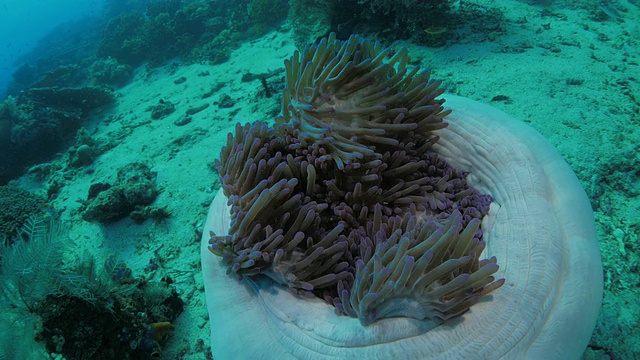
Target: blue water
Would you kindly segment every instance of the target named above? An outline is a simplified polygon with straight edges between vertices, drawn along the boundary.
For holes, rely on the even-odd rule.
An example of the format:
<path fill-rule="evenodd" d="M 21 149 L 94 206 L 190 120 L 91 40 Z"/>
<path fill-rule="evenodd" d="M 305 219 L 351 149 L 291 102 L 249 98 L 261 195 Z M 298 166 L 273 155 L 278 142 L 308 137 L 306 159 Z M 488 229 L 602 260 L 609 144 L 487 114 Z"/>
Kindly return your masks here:
<path fill-rule="evenodd" d="M 46 34 L 56 27 L 65 23 L 79 20 L 89 17 L 98 17 L 104 8 L 105 0 L 1 0 L 0 5 L 0 99 L 4 97 L 3 95 L 14 71 L 21 65 L 20 60 L 24 55 L 31 51 Z"/>

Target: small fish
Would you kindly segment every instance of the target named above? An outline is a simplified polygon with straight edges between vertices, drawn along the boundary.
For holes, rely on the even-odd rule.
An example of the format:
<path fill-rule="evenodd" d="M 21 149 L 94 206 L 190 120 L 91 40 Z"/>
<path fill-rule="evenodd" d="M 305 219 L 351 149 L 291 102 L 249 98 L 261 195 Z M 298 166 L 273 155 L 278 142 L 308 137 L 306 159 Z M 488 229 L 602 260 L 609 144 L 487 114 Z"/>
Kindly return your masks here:
<path fill-rule="evenodd" d="M 104 267 L 108 274 L 110 275 L 111 279 L 117 282 L 130 282 L 133 278 L 131 269 L 127 267 L 126 263 L 118 261 L 117 257 L 113 254 L 109 254 L 105 260 Z"/>
<path fill-rule="evenodd" d="M 608 16 L 613 19 L 619 19 L 621 16 L 621 14 L 614 8 L 610 6 L 606 5 L 602 5 L 598 6 L 598 10 L 599 9 Z"/>
<path fill-rule="evenodd" d="M 60 218 L 60 214 L 54 209 L 51 207 L 47 206 L 46 208 L 46 212 L 48 217 L 53 220 L 57 220 Z"/>
<path fill-rule="evenodd" d="M 115 281 L 122 283 L 127 283 L 133 280 L 132 271 L 131 269 L 127 267 L 125 263 L 121 263 L 114 271 L 112 274 L 112 279 Z"/>
<path fill-rule="evenodd" d="M 424 28 L 424 32 L 430 35 L 437 35 L 445 33 L 448 29 L 445 27 L 433 27 L 425 29 Z"/>
<path fill-rule="evenodd" d="M 106 269 L 109 274 L 111 274 L 117 263 L 117 259 L 115 255 L 113 254 L 109 254 L 106 259 L 104 264 L 104 268 Z"/>

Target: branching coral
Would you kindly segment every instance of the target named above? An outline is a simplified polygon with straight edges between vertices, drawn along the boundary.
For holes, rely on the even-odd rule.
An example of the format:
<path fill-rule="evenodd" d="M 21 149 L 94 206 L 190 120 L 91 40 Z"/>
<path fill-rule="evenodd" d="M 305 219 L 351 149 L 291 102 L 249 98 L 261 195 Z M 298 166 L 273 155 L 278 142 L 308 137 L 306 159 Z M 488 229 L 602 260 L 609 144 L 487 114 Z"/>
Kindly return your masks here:
<path fill-rule="evenodd" d="M 447 126 L 443 119 L 448 113 L 442 106 L 440 82 L 431 80 L 428 72 L 407 68 L 407 52 L 403 49 L 393 54 L 378 43 L 354 35 L 344 43 L 331 35 L 293 55 L 286 63 L 287 68 L 282 113 L 273 128 L 263 123 L 237 125 L 235 135 L 230 134 L 217 163 L 223 190 L 231 206 L 231 226 L 227 237 L 211 233 L 210 251 L 221 257 L 227 271 L 245 279 L 266 275 L 301 296 L 322 298 L 343 314 L 358 318 L 365 326 L 381 318 L 403 316 L 439 323 L 464 313 L 482 296 L 500 287 L 505 280 L 496 281 L 492 275 L 498 270 L 495 258 L 479 260 L 485 246 L 478 220 L 487 213 L 491 198 L 480 194 L 466 183 L 466 174 L 451 168 L 430 149 L 438 139 L 434 132 Z"/>

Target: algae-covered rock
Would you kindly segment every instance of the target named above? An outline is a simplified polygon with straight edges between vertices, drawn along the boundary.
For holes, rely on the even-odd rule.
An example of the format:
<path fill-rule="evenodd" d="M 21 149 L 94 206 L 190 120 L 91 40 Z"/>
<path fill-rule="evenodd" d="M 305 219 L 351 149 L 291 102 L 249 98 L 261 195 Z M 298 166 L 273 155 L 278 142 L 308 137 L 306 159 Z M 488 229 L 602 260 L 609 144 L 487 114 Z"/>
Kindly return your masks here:
<path fill-rule="evenodd" d="M 82 213 L 82 218 L 87 221 L 95 221 L 105 223 L 116 221 L 130 215 L 133 211 L 145 206 L 150 205 L 155 199 L 158 193 L 158 190 L 155 183 L 156 173 L 151 171 L 146 165 L 139 163 L 132 163 L 118 170 L 117 178 L 114 184 L 106 186 L 102 183 L 99 189 L 92 187 L 86 203 Z"/>
<path fill-rule="evenodd" d="M 175 105 L 171 101 L 160 99 L 157 104 L 146 109 L 146 110 L 151 112 L 151 118 L 155 120 L 163 118 L 171 114 L 175 111 Z"/>

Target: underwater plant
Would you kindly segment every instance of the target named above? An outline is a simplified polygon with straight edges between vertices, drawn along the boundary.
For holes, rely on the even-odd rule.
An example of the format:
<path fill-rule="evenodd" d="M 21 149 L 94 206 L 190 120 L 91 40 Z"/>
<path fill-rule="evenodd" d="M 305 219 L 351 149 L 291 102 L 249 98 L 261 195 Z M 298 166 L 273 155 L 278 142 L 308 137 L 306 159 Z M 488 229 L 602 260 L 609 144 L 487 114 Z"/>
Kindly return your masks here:
<path fill-rule="evenodd" d="M 0 248 L 1 268 L 0 276 L 2 280 L 0 286 L 6 301 L 10 303 L 25 307 L 31 312 L 35 312 L 37 305 L 48 295 L 58 292 L 64 276 L 60 268 L 69 240 L 63 227 L 60 227 L 58 222 L 45 220 L 39 214 L 30 217 L 19 231 L 12 245 L 6 244 Z"/>

